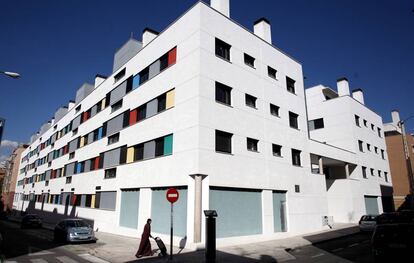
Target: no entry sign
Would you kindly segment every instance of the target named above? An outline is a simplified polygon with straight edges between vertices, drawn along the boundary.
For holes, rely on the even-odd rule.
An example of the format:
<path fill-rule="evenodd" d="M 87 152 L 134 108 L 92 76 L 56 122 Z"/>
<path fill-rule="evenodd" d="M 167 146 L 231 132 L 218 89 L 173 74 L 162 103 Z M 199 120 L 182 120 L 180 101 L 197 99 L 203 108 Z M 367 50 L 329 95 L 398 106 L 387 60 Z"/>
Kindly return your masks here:
<path fill-rule="evenodd" d="M 175 203 L 178 199 L 179 198 L 179 194 L 177 190 L 178 189 L 172 188 L 171 188 L 167 190 L 166 196 L 167 200 L 171 203 Z"/>

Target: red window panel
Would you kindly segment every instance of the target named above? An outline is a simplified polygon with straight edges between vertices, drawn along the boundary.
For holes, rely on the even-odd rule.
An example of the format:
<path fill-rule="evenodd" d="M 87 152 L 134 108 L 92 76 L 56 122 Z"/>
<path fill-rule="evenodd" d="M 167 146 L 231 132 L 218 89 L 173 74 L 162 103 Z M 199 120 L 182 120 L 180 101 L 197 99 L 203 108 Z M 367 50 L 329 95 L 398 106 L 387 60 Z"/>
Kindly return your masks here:
<path fill-rule="evenodd" d="M 74 206 L 76 204 L 76 200 L 77 196 L 76 195 L 72 195 L 71 205 Z"/>
<path fill-rule="evenodd" d="M 56 176 L 56 170 L 52 170 L 51 173 L 51 179 L 54 179 Z"/>
<path fill-rule="evenodd" d="M 94 170 L 98 170 L 99 168 L 100 157 L 99 156 L 95 158 L 94 169 Z"/>
<path fill-rule="evenodd" d="M 137 109 L 135 109 L 131 111 L 130 112 L 129 125 L 132 125 L 136 123 L 137 121 Z"/>
<path fill-rule="evenodd" d="M 82 122 L 84 122 L 88 120 L 89 118 L 89 114 L 86 110 L 86 112 L 83 112 L 82 115 Z"/>
<path fill-rule="evenodd" d="M 64 150 L 63 154 L 67 154 L 68 153 L 68 149 L 69 149 L 68 145 L 66 145 L 64 146 Z"/>
<path fill-rule="evenodd" d="M 176 47 L 174 48 L 168 52 L 168 66 L 169 66 L 175 63 L 176 61 L 176 57 L 177 49 Z"/>

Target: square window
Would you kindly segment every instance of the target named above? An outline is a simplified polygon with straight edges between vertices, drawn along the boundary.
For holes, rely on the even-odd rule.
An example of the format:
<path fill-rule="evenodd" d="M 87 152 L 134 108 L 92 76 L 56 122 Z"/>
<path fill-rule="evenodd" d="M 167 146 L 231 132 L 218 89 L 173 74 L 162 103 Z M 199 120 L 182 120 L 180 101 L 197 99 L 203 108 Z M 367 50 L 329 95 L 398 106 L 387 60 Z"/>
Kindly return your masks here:
<path fill-rule="evenodd" d="M 324 122 L 323 118 L 319 118 L 319 119 L 312 120 L 308 122 L 309 128 L 310 131 L 318 129 L 320 129 L 324 128 Z"/>
<path fill-rule="evenodd" d="M 272 151 L 274 156 L 282 157 L 280 156 L 282 156 L 281 154 L 281 150 L 282 146 L 281 145 L 273 144 L 272 145 Z"/>
<path fill-rule="evenodd" d="M 245 94 L 245 100 L 246 106 L 253 107 L 251 108 L 256 108 L 256 102 L 257 98 L 248 94 Z"/>
<path fill-rule="evenodd" d="M 381 130 L 381 128 L 377 128 L 377 132 L 379 137 L 382 137 Z"/>
<path fill-rule="evenodd" d="M 217 38 L 215 40 L 215 52 L 216 56 L 217 56 L 224 59 L 228 61 L 230 61 L 230 53 L 231 45 L 228 44 L 221 40 Z"/>
<path fill-rule="evenodd" d="M 367 167 L 362 166 L 362 172 L 363 178 L 367 178 L 367 176 L 366 171 Z"/>
<path fill-rule="evenodd" d="M 364 119 L 363 122 L 365 127 L 367 127 L 367 120 Z"/>
<path fill-rule="evenodd" d="M 363 150 L 363 142 L 360 140 L 358 140 L 359 151 L 361 152 L 365 152 Z"/>
<path fill-rule="evenodd" d="M 149 67 L 148 67 L 144 69 L 139 73 L 140 78 L 139 81 L 140 79 L 139 83 L 140 85 L 146 82 L 149 78 Z"/>
<path fill-rule="evenodd" d="M 216 101 L 224 104 L 231 105 L 231 92 L 232 88 L 221 83 L 217 82 L 215 82 L 216 94 Z"/>
<path fill-rule="evenodd" d="M 300 150 L 292 149 L 292 164 L 296 166 L 301 166 L 301 160 L 300 156 L 301 152 Z"/>
<path fill-rule="evenodd" d="M 122 99 L 112 105 L 111 108 L 111 113 L 114 112 L 122 107 L 123 101 Z"/>
<path fill-rule="evenodd" d="M 291 128 L 293 128 L 298 129 L 298 117 L 299 115 L 295 113 L 289 111 L 289 124 Z"/>
<path fill-rule="evenodd" d="M 300 186 L 299 185 L 295 185 L 295 191 L 296 193 L 300 193 Z"/>
<path fill-rule="evenodd" d="M 372 167 L 370 170 L 372 176 L 374 176 L 374 169 Z"/>
<path fill-rule="evenodd" d="M 112 135 L 108 137 L 108 145 L 115 143 L 119 141 L 119 134 L 120 136 L 119 132 L 117 133 Z"/>
<path fill-rule="evenodd" d="M 369 144 L 367 144 L 367 150 L 370 151 L 371 151 L 371 145 Z"/>
<path fill-rule="evenodd" d="M 70 184 L 72 181 L 72 177 L 66 177 L 66 184 Z"/>
<path fill-rule="evenodd" d="M 253 68 L 255 68 L 255 58 L 245 53 L 244 54 L 244 63 L 249 66 Z"/>
<path fill-rule="evenodd" d="M 78 113 L 81 109 L 81 105 L 77 106 L 75 109 L 75 113 Z"/>
<path fill-rule="evenodd" d="M 292 93 L 295 93 L 295 80 L 292 79 L 288 77 L 286 77 L 286 82 L 287 90 Z"/>
<path fill-rule="evenodd" d="M 270 111 L 271 115 L 278 117 L 280 117 L 279 112 L 280 107 L 272 104 L 270 104 Z"/>
<path fill-rule="evenodd" d="M 144 144 L 140 144 L 135 146 L 134 147 L 134 161 L 136 161 L 143 160 L 144 156 Z"/>
<path fill-rule="evenodd" d="M 232 149 L 232 145 L 231 142 L 233 134 L 217 130 L 215 132 L 216 137 L 216 141 L 215 150 L 218 152 L 231 153 Z"/>
<path fill-rule="evenodd" d="M 159 138 L 155 140 L 155 155 L 156 157 L 161 156 L 165 155 L 164 154 L 164 137 L 160 138 Z"/>
<path fill-rule="evenodd" d="M 374 132 L 375 127 L 374 124 L 371 124 L 371 128 Z"/>
<path fill-rule="evenodd" d="M 375 146 L 374 149 L 375 153 L 378 154 L 378 147 Z"/>
<path fill-rule="evenodd" d="M 276 69 L 272 68 L 273 67 L 268 66 L 268 76 L 274 79 L 277 79 L 277 73 Z"/>
<path fill-rule="evenodd" d="M 247 150 L 255 152 L 258 152 L 258 140 L 250 138 L 247 138 Z"/>
<path fill-rule="evenodd" d="M 126 72 L 126 68 L 123 69 L 118 73 L 114 76 L 114 82 L 116 82 L 123 78 L 125 76 Z"/>
<path fill-rule="evenodd" d="M 104 178 L 106 179 L 111 178 L 115 178 L 116 176 L 116 168 L 112 168 L 110 169 L 106 169 L 105 172 Z"/>
<path fill-rule="evenodd" d="M 75 152 L 73 152 L 69 154 L 69 159 L 73 159 L 75 156 Z"/>
<path fill-rule="evenodd" d="M 360 125 L 360 117 L 358 115 L 354 115 L 355 117 L 355 123 L 358 127 L 362 127 Z"/>

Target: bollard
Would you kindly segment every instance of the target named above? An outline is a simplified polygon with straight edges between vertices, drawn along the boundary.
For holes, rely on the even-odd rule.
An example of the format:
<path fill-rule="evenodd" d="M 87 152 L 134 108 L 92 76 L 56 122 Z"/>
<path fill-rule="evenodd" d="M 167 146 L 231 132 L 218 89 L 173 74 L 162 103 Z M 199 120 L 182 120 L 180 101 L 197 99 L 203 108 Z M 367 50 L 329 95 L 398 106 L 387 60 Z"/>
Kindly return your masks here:
<path fill-rule="evenodd" d="M 216 222 L 217 212 L 214 210 L 205 210 L 204 213 L 206 217 L 206 250 L 205 254 L 207 263 L 214 263 L 216 259 Z"/>

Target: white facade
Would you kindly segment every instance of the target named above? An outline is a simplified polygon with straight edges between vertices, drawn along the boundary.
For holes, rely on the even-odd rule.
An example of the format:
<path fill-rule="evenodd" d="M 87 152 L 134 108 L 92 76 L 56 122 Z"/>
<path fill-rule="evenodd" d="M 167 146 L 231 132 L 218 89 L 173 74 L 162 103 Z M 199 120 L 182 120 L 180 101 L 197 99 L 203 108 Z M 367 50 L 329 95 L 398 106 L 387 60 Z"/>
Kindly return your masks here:
<path fill-rule="evenodd" d="M 368 213 L 364 198 L 376 198 L 379 213 L 383 211 L 383 202 L 387 197 L 392 186 L 382 122 L 382 118 L 363 104 L 363 96 L 361 102 L 360 89 L 350 97 L 348 82 L 345 78 L 338 81 L 338 94 L 330 88 L 321 85 L 306 89 L 307 99 L 308 117 L 311 126 L 313 120 L 323 119 L 323 128 L 310 130 L 310 138 L 317 141 L 343 149 L 352 153 L 352 158 L 344 162 L 343 167 L 338 169 L 338 165 L 333 164 L 327 176 L 328 192 L 328 200 L 329 214 L 334 217 L 334 221 L 345 222 L 357 222 L 361 215 Z M 341 90 L 349 90 L 341 96 Z M 348 173 L 345 167 L 346 163 L 348 164 Z M 366 175 L 363 174 L 363 169 L 366 169 Z"/>
<path fill-rule="evenodd" d="M 375 138 L 376 133 L 351 126 L 354 113 L 382 128 L 380 117 L 347 95 L 320 104 L 326 108 L 315 106 L 320 98 L 318 88 L 308 90 L 308 109 L 306 109 L 302 66 L 267 42 L 202 2 L 198 3 L 157 36 L 146 44 L 128 61 L 104 81 L 100 80 L 91 93 L 78 103 L 31 144 L 22 155 L 21 172 L 16 190 L 20 198 L 15 204 L 20 210 L 37 209 L 55 218 L 62 214 L 90 219 L 99 230 L 123 235 L 138 236 L 149 216 L 153 219 L 153 232 L 168 241 L 168 204 L 163 195 L 166 187 L 180 187 L 181 203 L 177 205 L 177 222 L 184 222 L 175 238 L 175 242 L 186 241 L 188 246 L 204 242 L 204 216 L 200 216 L 201 210 L 217 209 L 218 245 L 283 237 L 327 228 L 323 222 L 323 216 L 333 216 L 336 222 L 355 222 L 358 216 L 365 213 L 364 195 L 381 196 L 379 184 L 390 185 L 377 176 L 362 181 L 360 165 L 374 166 L 375 170 L 389 171 L 387 162 L 372 153 L 358 153 L 357 137 L 385 150 L 384 138 Z M 110 105 L 80 125 L 75 133 L 70 131 L 40 151 L 35 150 L 87 110 L 92 108 L 104 98 L 111 98 L 111 91 L 128 78 L 143 72 L 149 65 L 149 80 L 138 86 L 132 83 L 133 89 L 122 98 L 122 106 Z M 126 144 L 126 161 L 105 167 L 108 158 L 95 170 L 51 179 L 45 174 L 52 169 L 57 170 L 74 161 L 83 162 Z M 107 136 L 85 145 L 83 137 L 102 126 L 114 117 L 129 109 L 128 118 L 133 118 L 133 108 L 147 104 L 147 118 L 119 129 L 119 141 L 109 145 Z M 334 181 L 334 191 L 327 191 L 327 181 L 324 174 L 311 172 L 311 154 L 321 156 L 357 166 L 348 179 Z M 172 153 L 167 150 L 159 157 L 145 159 L 152 142 L 143 145 L 144 160 L 139 160 L 139 146 L 130 152 L 132 146 L 172 134 Z M 49 197 L 29 201 L 32 195 L 70 193 L 81 196 L 81 204 L 73 205 L 57 199 L 60 204 L 51 203 Z M 69 152 L 35 167 L 34 162 L 45 157 L 53 150 L 70 148 L 70 141 L 80 138 L 72 159 Z M 221 153 L 216 151 L 216 130 L 231 133 L 231 153 Z M 150 71 L 160 57 L 171 52 L 176 47 L 176 55 L 173 63 L 153 76 Z M 310 119 L 324 117 L 326 123 L 324 131 L 310 131 L 312 139 L 327 142 L 335 147 L 309 140 L 307 110 Z M 231 104 L 227 105 L 216 101 L 216 81 L 231 87 Z M 166 109 L 148 117 L 150 104 L 162 94 L 166 94 Z M 216 55 L 216 38 L 231 46 L 229 62 Z M 111 209 L 85 207 L 85 203 L 102 204 L 104 193 L 116 190 L 116 199 L 105 199 L 105 206 L 109 205 Z M 246 138 L 257 140 L 257 151 L 247 150 Z M 298 128 L 290 128 L 289 111 L 297 115 Z M 292 149 L 300 151 L 300 165 L 293 165 Z M 246 94 L 257 98 L 255 107 L 246 106 Z M 116 167 L 116 178 L 105 178 L 105 170 Z M 287 91 L 287 77 L 295 81 L 293 93 Z M 274 156 L 272 144 L 281 145 L 281 156 Z M 244 62 L 245 53 L 254 58 L 253 68 Z M 278 117 L 271 114 L 270 104 L 280 107 Z M 345 116 L 350 121 L 331 125 L 340 114 L 343 122 Z M 268 66 L 276 70 L 276 78 L 270 77 Z M 203 178 L 201 186 L 195 182 L 198 176 Z M 201 200 L 195 202 L 198 193 L 201 188 Z M 126 75 L 115 81 L 124 69 Z"/>

